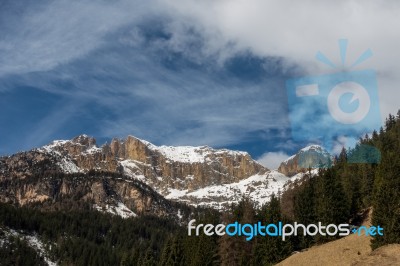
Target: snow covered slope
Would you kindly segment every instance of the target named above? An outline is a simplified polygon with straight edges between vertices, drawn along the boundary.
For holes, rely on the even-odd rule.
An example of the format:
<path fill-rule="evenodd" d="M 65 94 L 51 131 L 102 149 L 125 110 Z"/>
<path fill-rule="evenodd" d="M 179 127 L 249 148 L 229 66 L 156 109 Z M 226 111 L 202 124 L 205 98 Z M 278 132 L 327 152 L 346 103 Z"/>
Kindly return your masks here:
<path fill-rule="evenodd" d="M 170 189 L 166 198 L 186 202 L 193 205 L 210 207 L 218 209 L 222 209 L 229 206 L 230 204 L 239 202 L 243 197 L 247 197 L 253 201 L 256 205 L 260 206 L 266 203 L 272 194 L 279 194 L 285 183 L 291 179 L 276 171 L 272 171 L 265 174 L 258 174 L 251 176 L 248 178 L 237 182 L 206 187 L 193 191 Z"/>

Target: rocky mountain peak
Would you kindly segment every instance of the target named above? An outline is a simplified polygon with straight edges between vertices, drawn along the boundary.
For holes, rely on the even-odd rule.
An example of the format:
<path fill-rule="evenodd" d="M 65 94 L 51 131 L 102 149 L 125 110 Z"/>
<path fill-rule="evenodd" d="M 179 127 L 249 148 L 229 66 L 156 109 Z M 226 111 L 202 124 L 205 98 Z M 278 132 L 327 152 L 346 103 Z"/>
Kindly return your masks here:
<path fill-rule="evenodd" d="M 62 155 L 63 159 L 76 165 L 79 171 L 85 172 L 93 169 L 107 171 L 123 173 L 133 178 L 137 178 L 142 180 L 159 191 L 166 192 L 171 189 L 186 190 L 190 191 L 208 186 L 237 182 L 259 173 L 267 173 L 267 169 L 251 158 L 247 152 L 235 151 L 224 149 L 216 149 L 206 146 L 193 147 L 189 146 L 157 146 L 147 141 L 132 136 L 122 139 L 113 138 L 111 142 L 97 148 L 95 139 L 86 135 L 81 135 L 70 140 L 56 141 L 38 150 L 48 153 L 55 152 Z"/>
<path fill-rule="evenodd" d="M 76 137 L 71 140 L 72 143 L 79 144 L 88 148 L 90 148 L 94 146 L 96 146 L 96 139 L 85 134 L 83 134 Z"/>
<path fill-rule="evenodd" d="M 298 173 L 307 171 L 308 168 L 315 169 L 320 167 L 321 165 L 324 166 L 331 164 L 332 157 L 326 149 L 319 145 L 313 144 L 301 149 L 295 154 L 291 156 L 280 164 L 278 171 L 282 173 L 287 176 L 293 176 Z"/>

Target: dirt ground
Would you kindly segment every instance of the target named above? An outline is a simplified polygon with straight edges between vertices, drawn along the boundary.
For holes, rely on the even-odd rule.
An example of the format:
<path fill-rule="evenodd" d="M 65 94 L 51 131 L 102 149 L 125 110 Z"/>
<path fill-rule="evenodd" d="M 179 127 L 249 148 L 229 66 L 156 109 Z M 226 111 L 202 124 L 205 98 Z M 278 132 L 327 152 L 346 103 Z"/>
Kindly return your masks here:
<path fill-rule="evenodd" d="M 381 247 L 371 252 L 370 241 L 372 237 L 354 235 L 352 234 L 341 239 L 317 246 L 315 246 L 305 251 L 293 255 L 278 264 L 280 266 L 322 266 L 341 266 L 350 265 L 354 266 L 371 265 L 377 265 L 381 266 L 392 265 L 400 265 L 400 245 L 398 244 L 389 245 Z M 363 223 L 364 225 L 370 226 L 370 214 Z"/>

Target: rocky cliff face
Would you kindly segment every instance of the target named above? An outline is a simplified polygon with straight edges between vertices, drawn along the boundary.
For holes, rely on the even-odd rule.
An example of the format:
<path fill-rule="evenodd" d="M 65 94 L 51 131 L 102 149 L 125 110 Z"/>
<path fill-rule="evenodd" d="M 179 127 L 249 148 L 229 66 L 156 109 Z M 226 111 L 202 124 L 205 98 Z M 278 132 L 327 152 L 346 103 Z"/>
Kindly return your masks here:
<path fill-rule="evenodd" d="M 124 173 L 130 176 L 141 179 L 159 191 L 164 192 L 168 189 L 186 189 L 190 191 L 212 185 L 237 182 L 256 174 L 269 171 L 254 160 L 247 153 L 222 149 L 218 150 L 206 146 L 198 147 L 182 147 L 156 146 L 146 141 L 130 136 L 123 140 L 113 139 L 110 144 L 105 144 L 100 148 L 96 147 L 96 140 L 83 134 L 69 141 L 57 141 L 38 150 L 47 153 L 54 153 L 59 154 L 73 162 L 81 171 L 88 171 L 92 169 Z"/>
<path fill-rule="evenodd" d="M 32 175 L 23 179 L 8 179 L 0 181 L 0 202 L 5 202 L 15 204 L 21 206 L 39 206 L 43 209 L 59 209 L 94 208 L 101 211 L 110 212 L 126 218 L 138 215 L 149 214 L 160 216 L 172 216 L 176 217 L 179 209 L 182 214 L 183 212 L 180 205 L 167 200 L 142 182 L 135 180 L 126 181 L 122 175 L 114 173 L 85 173 L 65 174 L 58 172 L 44 172 L 44 173 Z"/>
<path fill-rule="evenodd" d="M 142 213 L 154 205 L 154 198 L 145 197 L 141 191 L 132 187 L 132 182 L 142 182 L 161 195 L 167 198 L 195 205 L 205 205 L 219 208 L 222 201 L 227 204 L 238 201 L 244 195 L 252 196 L 264 203 L 279 185 L 285 181 L 285 177 L 270 175 L 268 170 L 256 162 L 245 152 L 234 151 L 223 149 L 214 149 L 206 146 L 196 147 L 182 147 L 156 146 L 146 141 L 130 136 L 123 140 L 117 139 L 98 147 L 94 138 L 82 135 L 70 140 L 55 141 L 50 144 L 34 150 L 0 158 L 0 186 L 3 187 L 0 197 L 0 201 L 10 201 L 21 205 L 35 203 L 46 203 L 68 198 L 82 200 L 103 209 L 113 207 L 113 211 L 118 212 L 115 208 L 119 206 L 135 212 Z M 86 179 L 80 175 L 91 176 L 95 173 L 105 172 L 118 175 L 118 178 Z M 75 182 L 60 177 L 60 174 L 69 174 L 75 176 Z M 158 207 L 150 211 L 160 216 L 167 212 Z M 107 180 L 113 194 L 108 195 L 103 180 Z"/>
<path fill-rule="evenodd" d="M 304 148 L 294 155 L 290 157 L 279 165 L 278 171 L 289 177 L 293 176 L 299 173 L 307 171 L 308 168 L 314 169 L 318 168 L 322 166 L 329 166 L 332 162 L 332 156 L 322 147 L 318 145 L 311 145 Z"/>

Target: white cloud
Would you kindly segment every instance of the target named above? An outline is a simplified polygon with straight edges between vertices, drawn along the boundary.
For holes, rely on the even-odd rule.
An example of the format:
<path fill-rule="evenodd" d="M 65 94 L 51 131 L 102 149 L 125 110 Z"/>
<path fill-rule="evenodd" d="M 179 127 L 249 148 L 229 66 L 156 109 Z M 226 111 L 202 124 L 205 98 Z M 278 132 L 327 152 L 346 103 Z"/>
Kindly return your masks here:
<path fill-rule="evenodd" d="M 398 45 L 400 38 L 396 25 L 400 25 L 400 1 L 381 1 L 365 0 L 347 1 L 343 0 L 335 1 L 291 1 L 287 0 L 277 1 L 254 0 L 220 1 L 183 1 L 167 0 L 163 2 L 168 4 L 177 18 L 182 19 L 183 23 L 193 23 L 200 30 L 206 39 L 210 51 L 216 51 L 226 46 L 230 42 L 234 43 L 236 48 L 229 52 L 235 52 L 239 49 L 249 49 L 254 53 L 261 56 L 280 56 L 286 58 L 290 62 L 299 64 L 311 74 L 329 73 L 333 70 L 315 61 L 314 57 L 317 51 L 321 51 L 340 67 L 340 57 L 337 42 L 339 38 L 347 38 L 349 42 L 347 57 L 347 63 L 351 64 L 363 52 L 370 47 L 374 54 L 371 59 L 360 65 L 357 69 L 371 68 L 377 70 L 382 113 L 382 117 L 386 117 L 389 112 L 396 113 L 399 106 L 395 99 L 400 98 L 400 90 L 396 89 L 400 83 L 400 52 Z"/>
<path fill-rule="evenodd" d="M 287 159 L 290 156 L 284 152 L 280 151 L 277 152 L 269 152 L 265 153 L 260 157 L 257 160 L 260 164 L 270 169 L 276 169 L 279 167 L 280 163 Z"/>
<path fill-rule="evenodd" d="M 333 144 L 332 152 L 331 153 L 335 155 L 339 155 L 344 147 L 346 149 L 354 148 L 356 144 L 359 141 L 355 138 L 351 138 L 343 136 L 339 136 Z"/>
<path fill-rule="evenodd" d="M 168 41 L 158 43 L 160 47 L 182 53 L 192 60 L 200 61 L 212 57 L 220 63 L 239 52 L 249 51 L 261 57 L 276 56 L 286 58 L 283 64 L 289 68 L 297 63 L 311 74 L 328 73 L 333 70 L 314 61 L 315 54 L 319 49 L 336 63 L 340 62 L 337 42 L 338 38 L 349 38 L 348 62 L 353 62 L 364 50 L 371 48 L 375 55 L 359 67 L 377 70 L 382 114 L 383 118 L 390 112 L 395 113 L 399 107 L 400 90 L 396 90 L 400 81 L 400 53 L 398 46 L 400 39 L 398 32 L 400 4 L 396 1 L 295 1 L 236 0 L 238 1 L 156 0 L 143 3 L 136 1 L 89 2 L 67 1 L 57 1 L 41 7 L 28 9 L 21 18 L 11 18 L 13 12 L 1 12 L 8 29 L 0 38 L 0 76 L 39 71 L 48 71 L 84 58 L 96 50 L 120 41 L 136 44 L 144 39 L 134 30 L 136 25 L 151 17 L 167 18 L 166 30 L 172 35 Z M 118 117 L 106 120 L 100 133 L 109 136 L 132 134 L 170 144 L 206 144 L 219 146 L 229 144 L 241 139 L 248 132 L 286 126 L 282 119 L 285 99 L 275 99 L 286 89 L 272 84 L 257 84 L 245 93 L 241 88 L 210 79 L 207 73 L 183 71 L 178 74 L 167 71 L 153 62 L 142 53 L 136 53 L 132 59 L 127 55 L 123 60 L 112 54 L 98 54 L 103 60 L 95 67 L 85 69 L 90 74 L 110 74 L 110 68 L 115 76 L 123 78 L 133 74 L 143 84 L 132 84 L 130 79 L 117 86 L 121 94 L 114 94 L 115 87 L 100 80 L 79 80 L 76 73 L 61 71 L 60 77 L 70 80 L 76 87 L 72 93 L 77 99 L 90 100 L 107 108 Z M 154 108 L 136 111 L 125 107 L 132 105 L 132 98 L 139 98 L 150 103 Z M 114 39 L 109 36 L 122 27 L 133 27 L 131 38 Z M 189 121 L 197 123 L 197 127 L 185 131 L 177 127 Z M 270 90 L 268 101 L 256 98 L 261 89 Z M 199 40 L 205 43 L 194 54 L 192 45 Z M 40 87 L 50 91 L 61 90 L 52 84 L 46 84 Z M 269 161 L 284 153 L 264 154 Z M 190 33 L 192 28 L 201 38 L 194 38 Z"/>
<path fill-rule="evenodd" d="M 188 32 L 193 27 L 204 39 L 205 45 L 201 47 L 201 54 L 217 56 L 222 60 L 240 51 L 247 49 L 260 56 L 279 56 L 287 59 L 286 64 L 298 63 L 312 74 L 327 73 L 332 70 L 314 60 L 315 53 L 320 50 L 340 66 L 340 59 L 336 41 L 340 38 L 349 38 L 348 62 L 353 62 L 364 50 L 371 48 L 374 54 L 373 58 L 362 64 L 360 68 L 374 68 L 378 73 L 382 116 L 386 117 L 389 112 L 396 113 L 399 106 L 395 99 L 400 98 L 400 90 L 395 89 L 400 82 L 400 53 L 398 46 L 400 39 L 396 25 L 400 25 L 400 3 L 396 1 L 311 1 L 288 1 L 242 0 L 232 1 L 158 0 L 140 4 L 135 1 L 93 2 L 57 1 L 40 8 L 33 8 L 19 19 L 11 19 L 7 13 L 2 14 L 12 32 L 3 35 L 0 40 L 0 56 L 2 60 L 0 75 L 36 71 L 49 70 L 59 65 L 79 58 L 104 45 L 104 37 L 122 26 L 139 23 L 146 18 L 157 16 L 169 18 L 169 24 L 165 26 L 173 34 L 168 43 L 169 48 L 194 56 L 189 44 L 196 42 Z"/>

